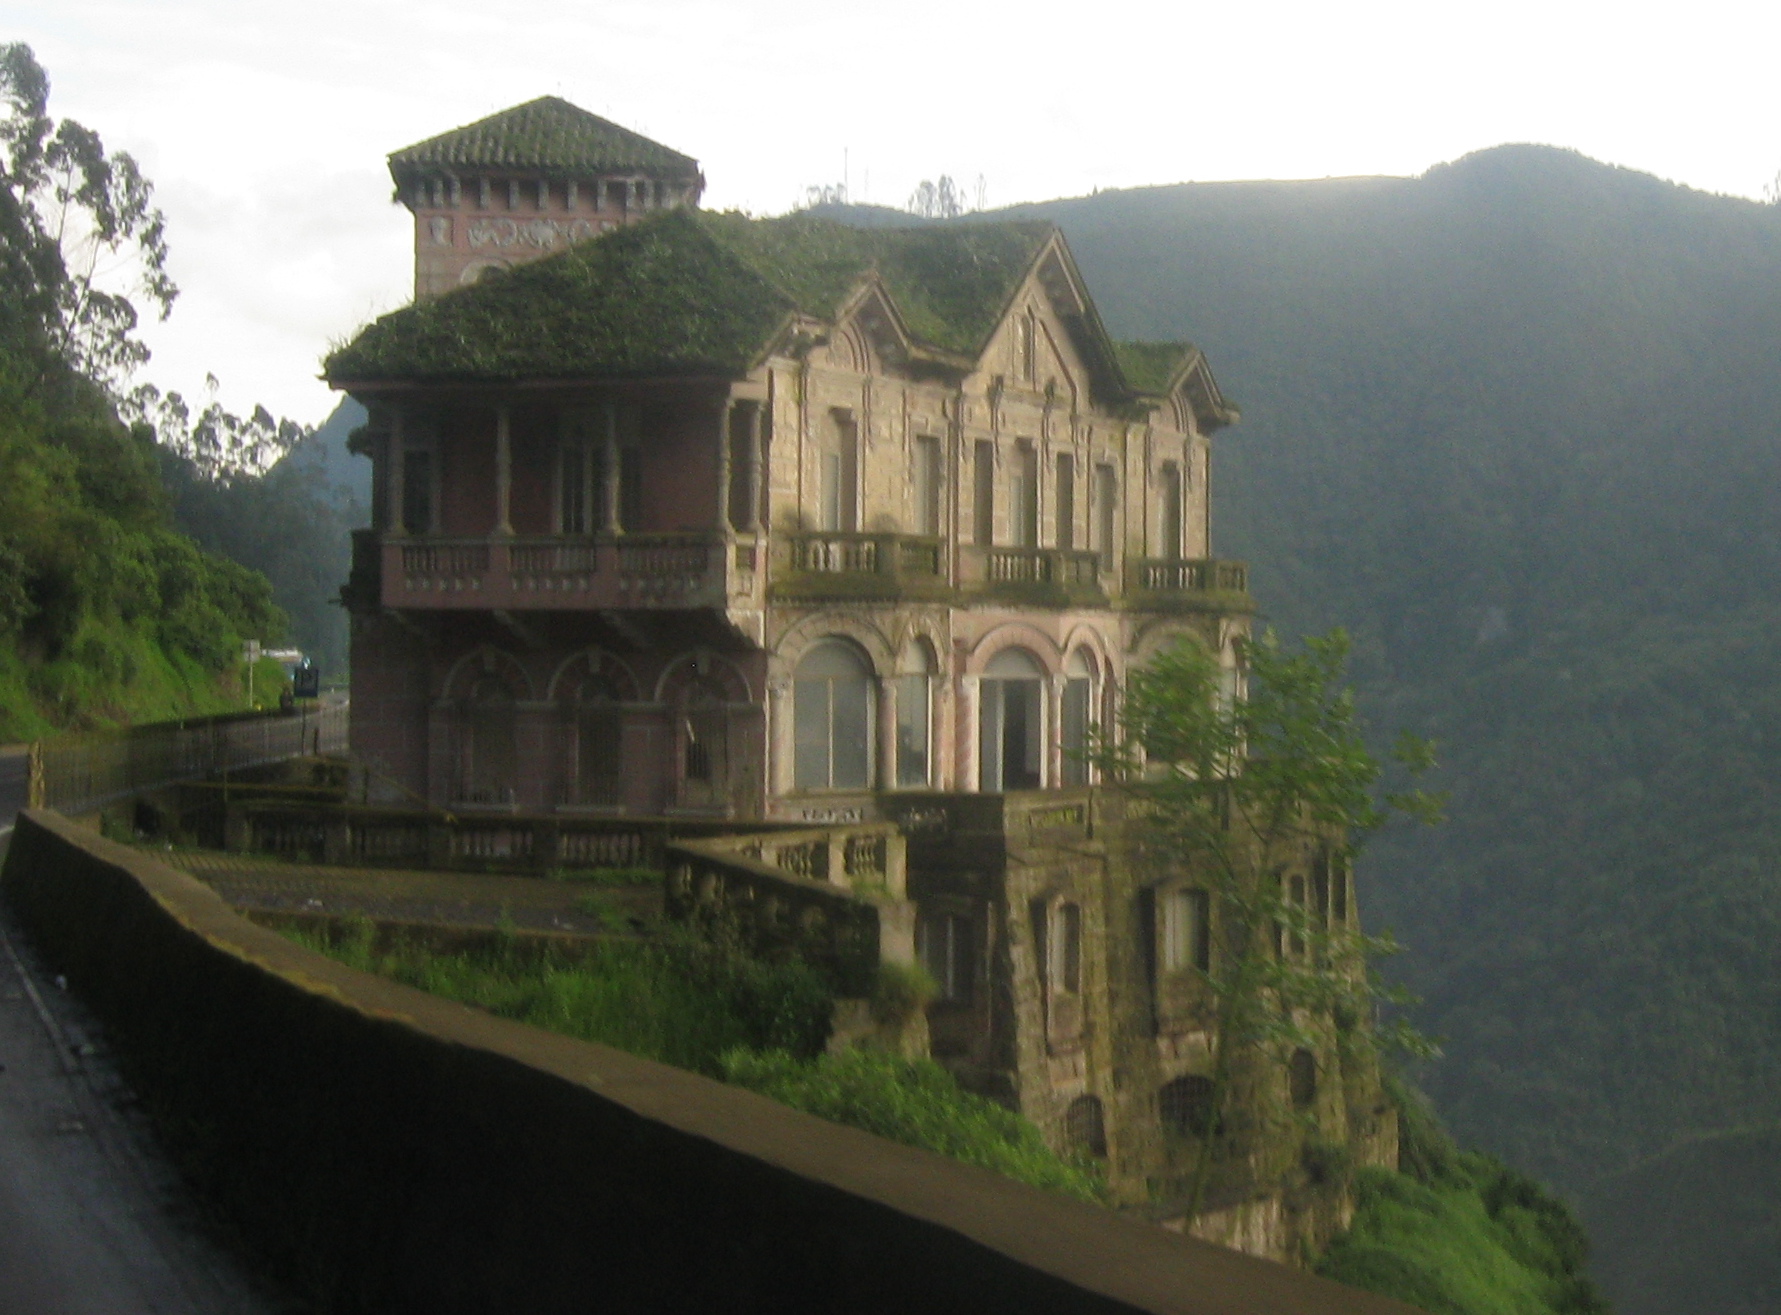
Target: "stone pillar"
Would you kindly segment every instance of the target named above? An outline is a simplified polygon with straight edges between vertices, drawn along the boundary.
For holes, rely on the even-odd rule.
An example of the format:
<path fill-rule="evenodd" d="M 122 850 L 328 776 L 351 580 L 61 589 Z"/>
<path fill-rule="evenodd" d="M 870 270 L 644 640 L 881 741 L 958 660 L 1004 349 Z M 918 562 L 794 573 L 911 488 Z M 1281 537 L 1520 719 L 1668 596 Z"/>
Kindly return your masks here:
<path fill-rule="evenodd" d="M 617 407 L 609 402 L 604 408 L 604 431 L 602 443 L 602 459 L 601 494 L 604 529 L 610 533 L 620 533 L 623 529 L 620 518 L 621 494 Z"/>
<path fill-rule="evenodd" d="M 1062 672 L 1051 676 L 1045 683 L 1045 704 L 1042 725 L 1043 742 L 1046 747 L 1043 762 L 1042 788 L 1057 788 L 1063 781 L 1062 706 L 1067 677 Z"/>
<path fill-rule="evenodd" d="M 775 801 L 791 793 L 795 786 L 795 729 L 792 679 L 785 676 L 775 676 L 768 680 L 768 776 L 771 794 Z"/>
<path fill-rule="evenodd" d="M 761 506 L 764 477 L 764 457 L 762 437 L 764 402 L 757 402 L 749 406 L 747 413 L 747 485 L 748 503 L 744 528 L 753 533 L 759 533 L 761 529 Z"/>
<path fill-rule="evenodd" d="M 510 517 L 511 487 L 511 419 L 509 406 L 503 402 L 496 407 L 495 485 L 496 505 L 496 518 L 495 531 L 497 535 L 509 536 L 513 533 Z"/>
<path fill-rule="evenodd" d="M 959 678 L 954 720 L 959 778 L 955 783 L 955 789 L 964 792 L 978 792 L 980 787 L 978 729 L 980 689 L 980 678 L 976 676 L 964 676 Z"/>
<path fill-rule="evenodd" d="M 386 437 L 386 532 L 398 537 L 407 531 L 404 523 L 405 418 L 402 408 L 395 408 L 392 413 L 390 428 Z"/>
<path fill-rule="evenodd" d="M 732 528 L 730 503 L 732 478 L 731 441 L 730 431 L 733 407 L 727 396 L 718 406 L 717 445 L 717 527 L 720 533 L 729 533 Z"/>
<path fill-rule="evenodd" d="M 895 676 L 891 674 L 878 682 L 877 719 L 878 752 L 877 759 L 878 788 L 886 790 L 897 788 L 897 682 Z"/>

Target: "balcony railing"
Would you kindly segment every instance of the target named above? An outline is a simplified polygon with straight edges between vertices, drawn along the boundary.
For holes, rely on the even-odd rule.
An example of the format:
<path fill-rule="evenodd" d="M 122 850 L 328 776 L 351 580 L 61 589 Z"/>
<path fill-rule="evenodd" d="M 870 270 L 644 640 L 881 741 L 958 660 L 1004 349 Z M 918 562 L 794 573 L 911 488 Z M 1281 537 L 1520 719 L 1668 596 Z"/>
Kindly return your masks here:
<path fill-rule="evenodd" d="M 937 537 L 880 533 L 820 532 L 783 535 L 775 556 L 774 590 L 777 595 L 802 598 L 827 597 L 934 597 L 947 590 L 945 542 Z"/>
<path fill-rule="evenodd" d="M 992 593 L 1006 593 L 1038 604 L 1054 598 L 1060 601 L 1092 602 L 1103 598 L 1101 559 L 1095 552 L 1052 548 L 1004 546 L 972 547 L 961 550 L 960 586 L 966 589 Z"/>
<path fill-rule="evenodd" d="M 381 598 L 382 605 L 395 608 L 556 609 L 723 606 L 732 593 L 753 590 L 753 572 L 744 567 L 753 558 L 731 552 L 729 542 L 717 534 L 640 534 L 611 537 L 500 537 L 465 539 L 384 537 L 379 546 L 376 534 L 364 531 L 355 540 L 354 591 Z"/>
<path fill-rule="evenodd" d="M 1132 590 L 1146 595 L 1190 599 L 1194 596 L 1217 594 L 1248 594 L 1247 567 L 1244 562 L 1215 559 L 1164 559 L 1146 558 L 1133 560 L 1129 566 L 1129 585 Z"/>

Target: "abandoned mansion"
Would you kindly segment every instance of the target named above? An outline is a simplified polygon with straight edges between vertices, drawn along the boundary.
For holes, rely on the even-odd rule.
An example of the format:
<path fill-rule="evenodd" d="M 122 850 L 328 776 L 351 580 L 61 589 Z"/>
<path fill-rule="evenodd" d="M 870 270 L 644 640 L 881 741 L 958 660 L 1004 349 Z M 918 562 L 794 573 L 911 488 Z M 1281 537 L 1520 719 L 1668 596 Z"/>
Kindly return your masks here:
<path fill-rule="evenodd" d="M 969 1085 L 1018 1106 L 1058 1144 L 1107 1158 L 1116 1199 L 1164 1200 L 1187 1161 L 1206 1056 L 1205 1028 L 1166 981 L 1207 954 L 1188 873 L 1149 889 L 1098 846 L 1092 742 L 1129 670 L 1184 640 L 1215 654 L 1233 682 L 1252 610 L 1244 566 L 1214 557 L 1209 532 L 1211 443 L 1238 415 L 1191 344 L 1118 342 L 1107 333 L 1064 236 L 1050 223 L 917 222 L 858 228 L 806 213 L 765 220 L 702 210 L 697 162 L 551 97 L 397 152 L 390 165 L 415 233 L 415 302 L 374 322 L 326 360 L 327 378 L 370 410 L 356 444 L 374 461 L 375 521 L 357 537 L 351 582 L 353 749 L 392 789 L 453 813 L 664 817 L 763 825 L 896 822 L 904 831 L 919 952 L 941 988 L 927 1020 L 932 1054 Z M 1366 1159 L 1394 1153 L 1376 1091 L 1320 1052 L 1292 1076 L 1291 1104 Z M 1280 1196 L 1255 1173 L 1208 1204 L 1231 1212 L 1227 1235 L 1269 1253 L 1285 1248 Z M 1345 874 L 1321 896 L 1339 918 L 1355 917 Z"/>

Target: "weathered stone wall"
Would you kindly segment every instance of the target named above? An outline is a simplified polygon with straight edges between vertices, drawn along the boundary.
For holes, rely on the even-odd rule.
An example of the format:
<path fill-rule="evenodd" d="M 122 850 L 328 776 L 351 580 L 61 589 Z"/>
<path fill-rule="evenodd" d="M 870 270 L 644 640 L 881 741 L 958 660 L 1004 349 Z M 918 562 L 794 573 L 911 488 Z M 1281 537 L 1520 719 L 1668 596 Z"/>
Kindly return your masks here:
<path fill-rule="evenodd" d="M 486 1311 L 757 1312 L 1176 1312 L 1180 1315 L 1401 1315 L 1410 1308 L 1142 1224 L 806 1115 L 697 1076 L 495 1018 L 343 967 L 244 921 L 193 879 L 45 813 L 21 816 L 0 886 L 43 954 L 99 1016 L 162 1127 L 239 1235 L 329 1311 L 482 1315 Z"/>

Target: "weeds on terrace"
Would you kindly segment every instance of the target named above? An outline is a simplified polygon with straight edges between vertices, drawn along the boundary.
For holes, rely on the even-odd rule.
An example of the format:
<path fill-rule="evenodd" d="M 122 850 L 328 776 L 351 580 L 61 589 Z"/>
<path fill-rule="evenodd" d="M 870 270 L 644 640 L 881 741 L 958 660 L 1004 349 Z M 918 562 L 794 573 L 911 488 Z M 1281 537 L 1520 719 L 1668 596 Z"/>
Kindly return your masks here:
<path fill-rule="evenodd" d="M 293 939 L 352 966 L 522 1022 L 721 1078 L 720 1056 L 736 1047 L 777 1048 L 808 1057 L 821 1051 L 829 1028 L 830 993 L 817 972 L 796 961 L 770 963 L 747 955 L 727 943 L 671 934 L 649 942 L 613 942 L 576 954 L 503 942 L 489 949 L 446 954 L 400 938 L 379 947 L 374 926 L 365 921 L 338 938 L 293 930 Z"/>
<path fill-rule="evenodd" d="M 860 1049 L 805 1062 L 783 1051 L 758 1052 L 738 1048 L 721 1057 L 726 1079 L 809 1113 L 992 1170 L 1026 1183 L 1094 1202 L 1100 1195 L 1100 1183 L 1091 1169 L 1062 1160 L 1045 1145 L 1036 1127 L 1018 1114 L 990 1100 L 963 1091 L 944 1069 L 930 1061 L 913 1061 Z"/>
<path fill-rule="evenodd" d="M 380 945 L 375 925 L 361 920 L 339 935 L 292 930 L 289 937 L 346 964 L 525 1023 L 731 1081 L 810 1113 L 1086 1200 L 1099 1199 L 1099 1179 L 1091 1169 L 1062 1160 L 1047 1148 L 1037 1129 L 1019 1114 L 965 1091 L 940 1066 L 861 1050 L 825 1055 L 833 1000 L 824 978 L 805 963 L 754 958 L 721 934 L 712 939 L 672 930 L 648 941 L 612 940 L 580 952 L 538 948 L 502 938 L 486 949 L 445 954 L 400 937 Z M 892 982 L 880 1007 L 918 1008 L 929 983 L 907 973 Z"/>

